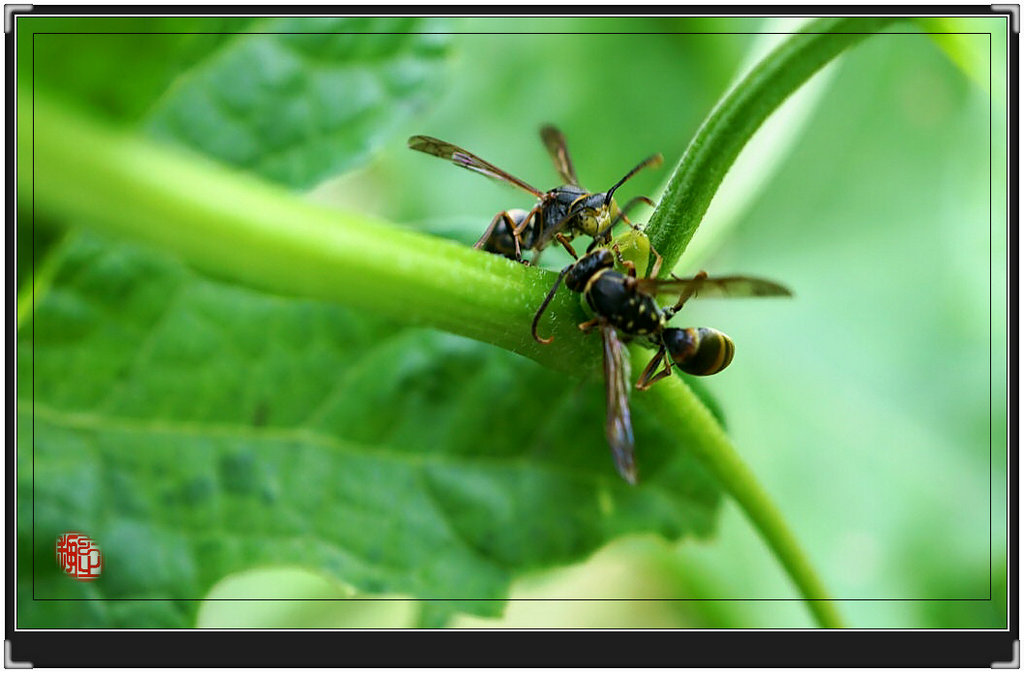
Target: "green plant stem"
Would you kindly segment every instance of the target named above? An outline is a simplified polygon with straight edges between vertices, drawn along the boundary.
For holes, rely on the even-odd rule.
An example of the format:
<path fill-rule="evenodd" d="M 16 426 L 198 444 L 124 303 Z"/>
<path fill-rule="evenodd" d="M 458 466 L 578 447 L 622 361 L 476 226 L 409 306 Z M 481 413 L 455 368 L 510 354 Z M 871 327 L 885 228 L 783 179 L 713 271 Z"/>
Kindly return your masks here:
<path fill-rule="evenodd" d="M 660 421 L 693 435 L 688 447 L 708 465 L 749 518 L 797 586 L 819 624 L 827 628 L 842 628 L 842 621 L 826 590 L 777 508 L 738 453 L 719 424 L 688 386 L 677 376 L 666 379 L 643 394 L 633 396 L 635 406 L 649 409 Z M 634 349 L 632 361 L 634 370 L 645 365 L 651 354 L 640 349 Z"/>
<path fill-rule="evenodd" d="M 651 217 L 646 230 L 653 246 L 664 258 L 662 276 L 672 271 L 700 223 L 724 177 L 744 146 L 762 124 L 780 104 L 812 75 L 846 49 L 898 19 L 900 17 L 830 18 L 816 20 L 781 44 L 735 85 L 706 118 L 673 172 L 660 203 Z"/>
<path fill-rule="evenodd" d="M 70 237 L 64 233 L 59 240 L 54 243 L 52 247 L 43 258 L 41 262 L 34 266 L 31 281 L 25 284 L 18 292 L 17 299 L 16 326 L 20 329 L 24 322 L 31 314 L 35 306 L 50 288 L 64 249 Z"/>
<path fill-rule="evenodd" d="M 34 120 L 34 134 L 19 140 L 34 151 L 33 180 L 19 181 L 19 197 L 32 200 L 33 208 L 153 245 L 210 272 L 271 291 L 335 301 L 399 321 L 430 326 L 483 341 L 526 355 L 546 366 L 579 375 L 600 366 L 599 340 L 581 335 L 574 325 L 585 318 L 575 294 L 560 292 L 542 324 L 542 333 L 555 336 L 555 343 L 543 347 L 532 340 L 529 329 L 533 313 L 552 283 L 554 274 L 391 226 L 364 215 L 343 213 L 309 203 L 289 193 L 195 156 L 185 155 L 100 126 L 38 93 L 21 96 L 20 118 Z M 840 625 L 820 583 L 780 516 L 705 408 L 681 381 L 674 378 L 637 397 L 665 419 L 665 427 L 677 434 L 678 444 L 698 452 L 741 506 L 782 562 L 823 626 Z"/>
<path fill-rule="evenodd" d="M 177 255 L 202 270 L 272 292 L 336 301 L 408 324 L 427 325 L 500 346 L 562 371 L 577 371 L 598 361 L 600 349 L 590 340 L 582 339 L 571 320 L 554 320 L 554 314 L 585 319 L 577 299 L 564 292 L 557 297 L 541 329 L 557 338 L 550 347 L 535 343 L 527 329 L 542 295 L 549 289 L 554 275 L 447 241 L 395 227 L 367 215 L 343 212 L 306 201 L 287 191 L 192 154 L 146 142 L 95 123 L 62 107 L 57 101 L 37 91 L 34 102 L 35 135 L 28 135 L 31 124 L 22 125 L 21 147 L 34 147 L 33 181 L 19 180 L 19 196 L 43 211 L 111 233 L 126 236 Z M 33 119 L 32 95 L 20 95 L 20 118 Z"/>

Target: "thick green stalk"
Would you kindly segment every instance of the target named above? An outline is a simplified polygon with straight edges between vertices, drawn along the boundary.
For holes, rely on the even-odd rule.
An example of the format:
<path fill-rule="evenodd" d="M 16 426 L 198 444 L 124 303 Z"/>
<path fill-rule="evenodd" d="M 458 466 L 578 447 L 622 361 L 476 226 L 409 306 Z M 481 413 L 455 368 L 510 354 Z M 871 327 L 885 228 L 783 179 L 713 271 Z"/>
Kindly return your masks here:
<path fill-rule="evenodd" d="M 563 292 L 553 303 L 542 329 L 558 337 L 550 347 L 535 343 L 528 330 L 533 314 L 552 282 L 552 274 L 382 222 L 366 215 L 343 212 L 308 202 L 283 189 L 199 157 L 146 142 L 94 123 L 37 92 L 34 104 L 35 136 L 29 124 L 22 124 L 22 147 L 34 147 L 34 168 L 19 183 L 19 197 L 34 200 L 35 209 L 141 241 L 177 255 L 201 269 L 270 291 L 336 301 L 406 323 L 427 325 L 480 340 L 526 355 L 549 367 L 569 372 L 592 366 L 599 357 L 599 347 L 579 333 L 571 320 L 553 320 L 552 314 L 586 319 L 576 299 Z M 32 96 L 19 95 L 21 119 L 32 119 Z"/>
<path fill-rule="evenodd" d="M 24 287 L 19 289 L 16 300 L 17 304 L 16 324 L 19 330 L 31 314 L 35 300 L 45 294 L 50 287 L 61 257 L 60 251 L 66 246 L 69 238 L 64 235 L 59 241 L 55 242 L 51 251 L 33 270 L 31 281 L 24 283 Z"/>
<path fill-rule="evenodd" d="M 673 172 L 660 203 L 650 219 L 647 229 L 652 245 L 664 257 L 663 274 L 671 272 L 699 225 L 724 177 L 744 146 L 762 124 L 780 104 L 812 75 L 846 49 L 900 17 L 830 18 L 816 20 L 781 44 L 732 88 L 705 120 Z"/>
<path fill-rule="evenodd" d="M 37 93 L 21 96 L 20 117 L 35 124 L 20 123 L 22 146 L 34 148 L 32 179 L 19 182 L 19 197 L 32 200 L 33 208 L 153 245 L 216 274 L 272 291 L 331 300 L 408 323 L 428 325 L 507 348 L 555 369 L 578 373 L 600 365 L 598 340 L 581 335 L 574 325 L 584 318 L 575 294 L 560 292 L 542 326 L 543 333 L 557 337 L 551 346 L 536 345 L 528 333 L 532 315 L 552 282 L 553 274 L 391 226 L 367 216 L 343 213 L 307 202 L 287 192 L 194 156 L 185 155 L 108 129 Z M 673 378 L 634 398 L 660 416 L 680 446 L 687 446 L 702 457 L 745 511 L 788 571 L 823 627 L 840 625 L 820 583 L 780 516 L 705 408 L 681 381 Z"/>
<path fill-rule="evenodd" d="M 648 408 L 659 420 L 695 437 L 687 447 L 710 467 L 755 526 L 794 582 L 820 625 L 827 628 L 842 628 L 842 621 L 826 590 L 779 511 L 738 453 L 717 421 L 691 390 L 679 377 L 669 377 L 646 392 L 633 397 L 635 406 Z M 645 365 L 651 354 L 636 349 L 633 359 L 634 370 Z"/>

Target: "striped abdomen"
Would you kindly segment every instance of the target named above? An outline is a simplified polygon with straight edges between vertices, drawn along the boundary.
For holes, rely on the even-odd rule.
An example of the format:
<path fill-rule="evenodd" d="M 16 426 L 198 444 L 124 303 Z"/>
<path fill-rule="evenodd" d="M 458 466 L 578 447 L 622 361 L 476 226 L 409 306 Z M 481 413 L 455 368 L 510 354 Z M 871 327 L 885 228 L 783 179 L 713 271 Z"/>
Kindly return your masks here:
<path fill-rule="evenodd" d="M 667 328 L 663 331 L 662 338 L 672 360 L 681 371 L 694 375 L 701 376 L 716 374 L 726 368 L 732 360 L 734 352 L 734 343 L 727 335 L 715 329 L 703 327 L 695 328 Z"/>

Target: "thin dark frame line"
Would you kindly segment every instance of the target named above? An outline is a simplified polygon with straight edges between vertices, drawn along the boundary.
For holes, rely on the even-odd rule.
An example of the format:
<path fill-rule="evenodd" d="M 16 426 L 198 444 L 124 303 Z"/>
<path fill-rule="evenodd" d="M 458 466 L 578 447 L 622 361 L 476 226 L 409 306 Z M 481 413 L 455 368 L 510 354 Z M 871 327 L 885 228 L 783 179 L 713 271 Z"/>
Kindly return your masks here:
<path fill-rule="evenodd" d="M 451 598 L 383 597 L 355 596 L 338 598 L 183 598 L 36 598 L 40 602 L 247 602 L 510 602 L 787 602 L 791 601 L 810 602 L 990 602 L 988 598 L 773 598 L 672 598 L 582 597 L 560 598 L 545 597 L 523 598 Z"/>
<path fill-rule="evenodd" d="M 130 632 L 206 632 L 229 631 L 260 632 L 290 631 L 297 632 L 328 632 L 333 633 L 349 631 L 388 632 L 441 632 L 450 633 L 453 629 L 442 627 L 419 628 L 413 627 L 243 627 L 217 626 L 213 627 L 131 627 L 119 628 L 105 627 L 101 628 L 77 627 L 43 628 L 19 631 L 25 633 L 57 633 L 82 631 L 119 633 Z M 791 626 L 787 627 L 606 627 L 472 627 L 455 629 L 460 632 L 485 632 L 490 633 L 517 632 L 587 632 L 594 631 L 698 634 L 703 633 L 746 632 L 816 632 L 821 630 L 810 627 Z M 852 627 L 841 630 L 845 633 L 854 632 L 889 632 L 930 633 L 943 634 L 951 632 L 986 633 L 1000 634 L 1009 632 L 1009 628 L 977 627 L 956 627 L 943 629 L 938 627 L 880 627 L 874 628 Z"/>
<path fill-rule="evenodd" d="M 829 11 L 815 6 L 811 12 L 803 5 L 777 5 L 775 12 L 762 11 L 758 5 L 740 5 L 739 9 L 752 10 L 741 14 L 711 11 L 721 7 L 706 4 L 681 7 L 676 11 L 654 11 L 664 7 L 653 5 L 643 5 L 639 9 L 652 10 L 642 14 L 628 13 L 623 5 L 611 6 L 613 11 L 585 15 L 571 11 L 578 8 L 570 5 L 528 6 L 528 12 L 500 16 L 518 18 L 640 18 L 649 17 L 714 18 L 751 17 L 755 18 L 824 17 L 940 16 L 994 18 L 1007 15 L 1008 11 L 985 5 L 947 5 L 950 11 L 947 15 L 927 6 L 923 12 L 918 5 L 866 6 L 868 10 L 859 15 L 851 12 L 861 6 L 839 5 Z M 151 6 L 137 6 L 130 12 L 114 14 L 114 6 L 100 6 L 46 5 L 32 10 L 40 16 L 77 17 L 136 17 L 157 15 L 161 17 L 196 17 L 198 13 L 179 10 L 196 8 L 161 5 L 151 7 L 155 10 L 174 8 L 176 12 L 145 11 Z M 305 17 L 379 17 L 379 7 L 371 5 L 358 5 L 352 11 L 337 13 L 324 12 L 320 5 L 299 5 L 285 10 L 272 5 L 274 11 L 264 14 L 258 14 L 250 10 L 240 10 L 241 5 L 214 5 L 215 15 L 220 16 L 307 18 Z M 491 16 L 486 14 L 462 11 L 464 7 L 456 5 L 440 5 L 433 13 L 412 11 L 422 7 L 411 5 L 399 5 L 402 17 L 445 17 L 454 18 Z M 500 4 L 499 9 L 519 8 Z"/>
<path fill-rule="evenodd" d="M 97 32 L 37 32 L 32 35 L 264 35 L 488 35 L 528 35 L 551 36 L 580 35 L 602 36 L 647 35 L 829 35 L 991 35 L 985 32 L 939 31 L 895 31 L 873 32 L 812 32 L 790 31 L 736 32 L 563 32 L 453 32 L 437 31 L 383 32 L 363 31 L 309 32 L 251 31 L 213 31 L 207 32 L 197 31 L 179 32 L 167 31 L 99 31 Z"/>
<path fill-rule="evenodd" d="M 32 162 L 31 180 L 32 178 L 31 205 L 32 231 L 31 235 L 32 267 L 31 309 L 32 319 L 30 339 L 32 345 L 31 364 L 31 404 L 32 414 L 31 425 L 32 465 L 31 476 L 32 480 L 31 495 L 32 499 L 31 516 L 32 525 L 31 538 L 32 542 L 31 557 L 32 568 L 31 573 L 32 580 L 31 593 L 32 599 L 36 601 L 36 520 L 35 513 L 36 495 L 35 408 L 35 365 L 36 347 L 34 339 L 35 333 L 35 316 L 36 256 L 35 197 L 36 175 L 35 146 L 35 102 L 36 80 L 35 70 L 36 62 L 36 34 L 33 32 L 31 44 L 32 62 L 31 66 L 32 78 L 31 100 L 32 122 L 31 134 L 32 142 L 31 152 Z"/>
<path fill-rule="evenodd" d="M 992 34 L 988 33 L 988 50 L 989 60 L 988 64 L 989 122 L 988 161 L 990 177 L 988 199 L 989 231 L 989 279 L 988 325 L 989 329 L 989 383 L 988 387 L 989 407 L 989 421 L 988 425 L 989 437 L 988 449 L 989 457 L 988 484 L 989 498 L 988 514 L 989 564 L 989 600 L 992 600 L 993 588 L 993 512 L 993 429 L 993 372 L 993 283 L 992 279 L 993 273 L 993 182 L 991 177 L 993 158 L 993 126 L 992 79 L 993 47 Z"/>
<path fill-rule="evenodd" d="M 422 601 L 573 601 L 788 601 L 811 602 L 824 601 L 847 602 L 895 602 L 966 601 L 987 602 L 992 600 L 992 331 L 992 99 L 992 32 L 924 32 L 840 33 L 836 35 L 988 35 L 989 125 L 988 161 L 989 213 L 989 437 L 988 502 L 988 598 L 982 598 L 669 598 L 394 598 L 185 598 L 37 598 L 36 593 L 35 448 L 35 236 L 35 147 L 36 35 L 337 35 L 346 33 L 298 33 L 237 31 L 208 33 L 196 32 L 139 32 L 109 33 L 33 32 L 32 40 L 32 295 L 32 455 L 32 599 L 40 601 L 184 601 L 191 602 L 211 600 L 228 601 L 280 600 L 285 601 L 336 601 L 341 600 L 380 601 L 399 600 Z M 424 32 L 357 32 L 350 35 L 670 35 L 825 35 L 830 33 L 804 33 L 790 32 L 640 33 L 468 33 Z M 1009 433 L 1007 457 L 1009 461 Z"/>

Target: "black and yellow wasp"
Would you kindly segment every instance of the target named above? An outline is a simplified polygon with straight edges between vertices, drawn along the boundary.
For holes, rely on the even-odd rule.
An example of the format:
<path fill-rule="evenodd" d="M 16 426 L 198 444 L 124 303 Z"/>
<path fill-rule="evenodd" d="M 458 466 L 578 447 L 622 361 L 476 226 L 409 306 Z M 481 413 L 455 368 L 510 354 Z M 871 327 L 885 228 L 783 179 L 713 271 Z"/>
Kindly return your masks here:
<path fill-rule="evenodd" d="M 671 373 L 673 366 L 688 374 L 702 376 L 718 373 L 731 363 L 735 344 L 726 334 L 712 328 L 702 327 L 677 328 L 668 326 L 668 322 L 691 297 L 698 296 L 745 297 L 790 296 L 789 290 L 773 281 L 747 276 L 729 276 L 711 277 L 702 271 L 691 278 L 656 279 L 661 260 L 657 259 L 648 278 L 637 278 L 634 263 L 617 257 L 625 273 L 614 269 L 618 248 L 595 247 L 597 238 L 585 255 L 563 269 L 534 317 L 531 329 L 534 339 L 542 343 L 552 342 L 537 335 L 537 329 L 540 318 L 563 280 L 569 289 L 584 296 L 596 317 L 579 325 L 582 331 L 600 330 L 603 343 L 603 359 L 607 404 L 606 435 L 619 473 L 629 483 L 636 484 L 633 431 L 628 401 L 628 368 L 624 343 L 634 339 L 642 340 L 658 350 L 639 377 L 635 388 L 644 390 Z M 679 292 L 675 305 L 661 309 L 656 300 L 657 295 Z"/>
<path fill-rule="evenodd" d="M 568 151 L 564 135 L 551 124 L 541 127 L 541 137 L 565 185 L 543 192 L 475 155 L 453 144 L 429 136 L 417 135 L 409 138 L 408 147 L 450 161 L 456 165 L 512 185 L 539 199 L 531 210 L 511 209 L 497 213 L 474 247 L 522 262 L 522 250 L 540 251 L 553 241 L 558 242 L 576 257 L 570 241 L 577 235 L 591 236 L 603 244 L 611 243 L 610 225 L 620 212 L 613 198 L 613 193 L 626 181 L 643 168 L 660 164 L 662 160 L 660 153 L 647 157 L 604 193 L 591 193 L 580 185 Z"/>

